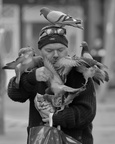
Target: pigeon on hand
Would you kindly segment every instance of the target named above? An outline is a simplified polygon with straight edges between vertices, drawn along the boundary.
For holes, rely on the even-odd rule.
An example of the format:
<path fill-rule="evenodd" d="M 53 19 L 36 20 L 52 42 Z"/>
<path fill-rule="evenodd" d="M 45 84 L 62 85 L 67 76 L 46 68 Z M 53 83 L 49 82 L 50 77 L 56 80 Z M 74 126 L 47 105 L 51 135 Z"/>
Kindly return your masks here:
<path fill-rule="evenodd" d="M 64 93 L 63 97 L 62 95 L 57 95 L 59 96 L 52 95 L 45 93 L 43 96 L 43 98 L 51 104 L 52 104 L 52 105 L 55 109 L 55 111 L 56 113 L 60 111 L 61 111 L 72 102 L 75 97 L 76 97 L 87 88 L 85 86 L 80 88 L 79 89 L 77 92 L 73 93 L 70 92 L 69 94 L 67 91 L 67 95 L 66 97 Z"/>
<path fill-rule="evenodd" d="M 44 97 L 45 96 L 38 93 L 37 94 L 35 97 L 34 101 L 35 107 L 39 112 L 42 118 L 46 116 L 47 113 L 54 113 L 55 111 L 55 109 L 51 103 L 52 102 L 46 101 L 48 100 Z"/>
<path fill-rule="evenodd" d="M 42 58 L 43 57 L 35 55 L 34 49 L 30 47 L 24 47 L 26 48 L 21 48 L 19 51 L 18 56 L 19 56 L 16 60 L 6 64 L 3 68 L 4 69 L 8 69 L 15 70 L 16 74 L 16 79 L 17 89 L 19 86 L 20 78 L 22 73 L 27 72 L 31 70 L 38 65 L 39 61 L 40 62 Z"/>
<path fill-rule="evenodd" d="M 83 57 L 93 59 L 93 58 L 90 53 L 89 50 L 89 48 L 87 42 L 84 41 L 82 42 L 80 47 L 82 47 L 81 53 L 81 57 Z"/>
<path fill-rule="evenodd" d="M 46 93 L 46 94 L 43 95 L 44 99 L 48 101 L 48 102 L 52 104 L 52 105 L 55 109 L 56 111 L 56 108 L 60 108 L 62 106 L 63 100 L 63 96 L 62 95 L 54 96 L 56 95 L 51 95 Z"/>
<path fill-rule="evenodd" d="M 40 11 L 40 15 L 44 14 L 42 15 L 51 23 L 55 25 L 62 26 L 63 27 L 67 25 L 70 26 L 76 27 L 82 29 L 84 28 L 81 26 L 82 21 L 80 19 L 76 19 L 71 16 L 68 15 L 60 11 L 50 10 L 49 8 L 45 7 L 43 7 Z"/>

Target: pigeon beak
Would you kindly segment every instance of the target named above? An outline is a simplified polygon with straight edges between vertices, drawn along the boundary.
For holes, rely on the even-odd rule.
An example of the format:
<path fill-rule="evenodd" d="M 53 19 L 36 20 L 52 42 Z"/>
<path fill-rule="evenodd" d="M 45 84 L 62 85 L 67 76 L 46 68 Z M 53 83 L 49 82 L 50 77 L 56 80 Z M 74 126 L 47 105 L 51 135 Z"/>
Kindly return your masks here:
<path fill-rule="evenodd" d="M 77 24 L 77 28 L 82 29 L 80 30 L 84 30 L 84 28 L 82 26 L 78 25 Z"/>
<path fill-rule="evenodd" d="M 80 20 L 76 19 L 76 24 L 81 24 L 83 22 Z"/>
<path fill-rule="evenodd" d="M 42 14 L 42 12 L 40 12 L 40 17 Z"/>

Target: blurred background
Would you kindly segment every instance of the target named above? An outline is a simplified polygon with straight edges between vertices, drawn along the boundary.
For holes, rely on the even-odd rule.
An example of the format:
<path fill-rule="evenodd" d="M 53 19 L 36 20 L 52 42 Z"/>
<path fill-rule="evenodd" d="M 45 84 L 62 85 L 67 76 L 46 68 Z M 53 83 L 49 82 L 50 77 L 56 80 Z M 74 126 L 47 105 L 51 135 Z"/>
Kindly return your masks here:
<path fill-rule="evenodd" d="M 7 85 L 11 77 L 15 75 L 13 70 L 2 71 L 2 66 L 9 62 L 14 60 L 17 58 L 19 49 L 23 47 L 30 46 L 34 47 L 38 54 L 37 47 L 38 37 L 40 29 L 49 23 L 45 19 L 43 16 L 40 16 L 40 9 L 45 6 L 55 10 L 61 11 L 70 15 L 75 18 L 79 18 L 83 20 L 83 25 L 84 29 L 83 31 L 79 29 L 75 28 L 67 27 L 67 36 L 69 40 L 69 51 L 70 55 L 75 54 L 79 56 L 81 51 L 80 46 L 81 42 L 85 40 L 89 44 L 90 53 L 92 54 L 93 58 L 107 65 L 108 67 L 108 72 L 110 76 L 110 79 L 108 83 L 105 83 L 99 86 L 95 85 L 97 93 L 97 114 L 94 121 L 94 128 L 93 132 L 94 138 L 94 144 L 115 144 L 115 81 L 115 24 L 115 0 L 0 0 L 0 144 L 17 144 L 26 143 L 26 136 L 27 138 L 26 129 L 28 121 L 28 102 L 22 104 L 14 102 L 8 98 L 7 93 Z"/>

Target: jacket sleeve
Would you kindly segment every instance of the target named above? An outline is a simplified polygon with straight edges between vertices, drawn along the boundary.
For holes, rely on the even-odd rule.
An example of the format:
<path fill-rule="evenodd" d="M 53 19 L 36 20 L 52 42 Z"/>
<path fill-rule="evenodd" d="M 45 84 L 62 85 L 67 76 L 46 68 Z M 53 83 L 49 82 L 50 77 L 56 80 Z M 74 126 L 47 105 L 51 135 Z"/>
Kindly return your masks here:
<path fill-rule="evenodd" d="M 13 101 L 24 102 L 28 99 L 29 95 L 21 86 L 18 90 L 15 85 L 16 85 L 15 82 L 16 77 L 14 77 L 10 79 L 7 89 L 7 93 L 8 95 Z"/>
<path fill-rule="evenodd" d="M 23 73 L 21 77 L 20 83 L 20 87 L 23 87 L 25 90 L 26 91 L 29 93 L 34 92 L 36 84 L 37 84 L 37 79 L 36 81 L 35 73 L 36 69 L 34 69 L 34 70 L 28 73 Z"/>
<path fill-rule="evenodd" d="M 37 82 L 35 76 L 35 70 L 31 71 L 33 72 L 27 73 L 22 74 L 20 81 L 19 88 L 16 88 L 16 86 L 15 81 L 16 77 L 11 78 L 11 80 L 9 82 L 7 90 L 8 95 L 12 100 L 20 102 L 24 102 L 31 97 L 29 96 L 32 95 L 35 93 L 34 88 L 35 90 L 35 86 Z"/>
<path fill-rule="evenodd" d="M 64 128 L 72 128 L 76 127 L 77 128 L 81 128 L 81 129 L 85 127 L 86 126 L 91 123 L 95 116 L 96 110 L 96 102 L 95 91 L 94 87 L 93 82 L 90 78 L 87 84 L 86 89 L 86 90 L 81 93 L 78 97 L 76 97 L 70 105 L 62 111 L 58 112 L 58 113 L 53 115 L 53 122 L 55 126 L 59 125 L 63 127 Z"/>

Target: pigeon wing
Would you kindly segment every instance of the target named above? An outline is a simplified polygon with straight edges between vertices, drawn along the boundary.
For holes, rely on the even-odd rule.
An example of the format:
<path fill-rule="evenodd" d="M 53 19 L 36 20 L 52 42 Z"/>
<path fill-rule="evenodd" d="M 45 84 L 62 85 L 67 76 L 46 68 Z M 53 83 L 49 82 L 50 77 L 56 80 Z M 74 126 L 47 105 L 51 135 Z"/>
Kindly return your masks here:
<path fill-rule="evenodd" d="M 69 87 L 65 85 L 64 84 L 62 89 L 66 92 L 70 92 L 73 93 L 78 92 L 85 89 L 85 87 L 83 86 L 79 88 L 75 88 Z"/>
<path fill-rule="evenodd" d="M 109 76 L 107 72 L 98 68 L 97 68 L 95 72 L 94 79 L 96 79 L 102 82 L 103 84 L 105 80 L 107 83 L 109 80 Z"/>
<path fill-rule="evenodd" d="M 56 23 L 64 21 L 63 20 L 66 15 L 66 14 L 63 13 L 59 11 L 51 11 L 47 16 L 47 20 L 51 21 L 49 22 Z"/>
<path fill-rule="evenodd" d="M 80 66 L 81 62 L 80 59 L 73 59 L 70 57 L 64 57 L 57 61 L 57 63 L 55 65 L 59 67 L 64 67 L 62 66 L 67 67 L 71 67 Z"/>

